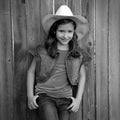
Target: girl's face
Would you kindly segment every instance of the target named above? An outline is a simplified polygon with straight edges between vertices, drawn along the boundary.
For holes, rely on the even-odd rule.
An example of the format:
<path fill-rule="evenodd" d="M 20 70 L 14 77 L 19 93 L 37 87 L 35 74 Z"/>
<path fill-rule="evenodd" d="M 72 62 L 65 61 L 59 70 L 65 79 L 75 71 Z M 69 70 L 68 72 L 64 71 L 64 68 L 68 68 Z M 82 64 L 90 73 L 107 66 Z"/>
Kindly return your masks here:
<path fill-rule="evenodd" d="M 74 31 L 74 27 L 72 23 L 66 23 L 68 24 L 63 24 L 58 26 L 58 28 L 56 32 L 56 37 L 58 41 L 59 44 L 64 45 L 68 45 L 69 41 L 73 38 Z"/>

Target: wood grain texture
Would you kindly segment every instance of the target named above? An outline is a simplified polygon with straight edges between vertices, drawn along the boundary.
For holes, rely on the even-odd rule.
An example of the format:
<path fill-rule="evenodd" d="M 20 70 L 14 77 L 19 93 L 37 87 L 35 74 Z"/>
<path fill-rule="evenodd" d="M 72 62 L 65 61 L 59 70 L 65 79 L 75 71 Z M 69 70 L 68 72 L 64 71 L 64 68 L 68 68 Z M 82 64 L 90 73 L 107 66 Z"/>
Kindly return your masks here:
<path fill-rule="evenodd" d="M 108 56 L 108 24 L 108 0 L 100 0 L 102 1 L 96 0 L 96 39 L 95 37 L 96 41 L 96 114 L 97 120 L 108 120 L 109 117 L 108 116 L 109 111 L 108 108 L 108 90 L 108 65 L 109 61 Z"/>
<path fill-rule="evenodd" d="M 11 1 L 11 11 L 12 25 L 13 37 L 12 35 L 14 46 L 14 92 L 14 119 L 19 120 L 26 120 L 26 113 L 27 107 L 26 100 L 27 102 L 26 95 L 26 73 L 23 68 L 24 68 L 25 64 L 22 64 L 21 61 L 25 50 L 27 50 L 26 29 L 26 10 L 25 3 L 24 3 L 20 0 L 13 0 L 15 1 Z"/>
<path fill-rule="evenodd" d="M 88 96 L 87 101 L 87 105 L 88 109 L 87 107 L 88 110 L 85 112 L 84 113 L 84 118 L 91 120 L 96 120 L 95 106 L 96 106 L 95 104 L 96 100 L 95 102 L 96 98 L 94 97 L 96 97 L 95 93 L 96 93 L 95 89 L 96 85 L 95 74 L 95 58 L 94 60 L 95 56 L 95 45 L 94 47 L 95 40 L 94 36 L 95 30 L 94 28 L 95 24 L 94 25 L 95 21 L 94 15 L 95 11 L 95 2 L 94 0 L 90 1 L 89 0 L 85 2 L 84 5 L 86 9 L 84 9 L 83 4 L 82 2 L 82 15 L 84 15 L 87 19 L 89 23 L 89 28 L 90 32 L 87 40 L 86 43 L 90 48 L 91 50 L 91 54 L 92 60 L 89 65 L 88 68 L 90 69 L 87 69 L 87 88 L 86 88 Z"/>
<path fill-rule="evenodd" d="M 1 0 L 0 3 L 0 11 L 1 13 L 5 13 L 10 12 L 10 1 L 8 0 Z"/>
<path fill-rule="evenodd" d="M 120 1 L 118 0 L 110 0 L 109 7 L 109 101 L 110 107 L 109 105 L 110 110 L 109 112 L 110 114 L 109 119 L 112 120 L 119 120 L 120 118 Z"/>
<path fill-rule="evenodd" d="M 0 1 L 0 119 L 2 120 L 13 119 L 13 107 L 14 109 L 13 102 L 13 50 L 11 32 L 11 26 L 10 7 L 9 0 L 3 0 L 5 1 Z M 6 114 L 7 112 L 7 116 Z"/>
<path fill-rule="evenodd" d="M 40 42 L 40 0 L 26 0 L 26 16 L 27 30 L 27 42 L 28 46 L 35 47 L 38 42 Z"/>
<path fill-rule="evenodd" d="M 47 15 L 49 12 L 49 14 L 53 14 L 54 12 L 54 2 L 53 1 L 55 0 L 48 0 L 44 1 L 41 1 L 40 8 L 40 43 L 43 45 L 47 36 L 46 35 L 46 34 L 43 29 L 42 25 L 42 21 L 45 15 Z"/>
<path fill-rule="evenodd" d="M 12 108 L 11 112 L 13 111 L 13 106 L 12 106 L 13 104 L 13 69 L 12 65 L 13 65 L 12 57 L 11 34 L 11 30 L 10 23 L 8 23 L 8 20 L 10 20 L 10 16 L 9 14 L 5 15 L 7 14 L 3 14 L 1 15 L 0 13 L 0 39 L 1 37 L 0 42 L 0 57 L 1 55 L 0 60 L 0 118 L 1 120 L 8 119 L 10 117 L 10 119 L 13 115 L 13 114 L 12 112 L 10 116 L 9 109 L 10 110 Z M 8 114 L 6 115 L 5 113 L 7 112 Z"/>
<path fill-rule="evenodd" d="M 85 93 L 83 99 L 83 118 L 81 119 L 85 120 L 90 119 L 88 120 L 93 120 L 97 119 L 95 117 L 95 76 L 94 72 L 95 68 L 94 61 L 95 63 L 94 58 L 94 45 L 93 47 L 94 41 L 93 37 L 94 31 L 94 19 L 95 21 L 94 16 L 94 1 L 84 0 L 81 1 L 81 6 L 82 10 L 81 11 L 81 15 L 83 15 L 88 20 L 89 24 L 89 34 L 86 38 L 81 41 L 82 44 L 86 46 L 89 46 L 91 53 L 92 60 L 88 65 L 86 69 L 87 78 L 86 83 Z"/>

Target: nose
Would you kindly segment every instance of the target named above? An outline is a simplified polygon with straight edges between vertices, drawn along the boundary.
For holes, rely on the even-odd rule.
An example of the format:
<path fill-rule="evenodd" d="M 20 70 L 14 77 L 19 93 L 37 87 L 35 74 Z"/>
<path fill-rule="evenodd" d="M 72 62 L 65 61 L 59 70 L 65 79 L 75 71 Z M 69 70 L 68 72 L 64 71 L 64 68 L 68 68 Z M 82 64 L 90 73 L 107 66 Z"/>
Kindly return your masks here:
<path fill-rule="evenodd" d="M 66 38 L 66 40 L 69 36 L 67 32 L 64 34 L 64 38 Z"/>

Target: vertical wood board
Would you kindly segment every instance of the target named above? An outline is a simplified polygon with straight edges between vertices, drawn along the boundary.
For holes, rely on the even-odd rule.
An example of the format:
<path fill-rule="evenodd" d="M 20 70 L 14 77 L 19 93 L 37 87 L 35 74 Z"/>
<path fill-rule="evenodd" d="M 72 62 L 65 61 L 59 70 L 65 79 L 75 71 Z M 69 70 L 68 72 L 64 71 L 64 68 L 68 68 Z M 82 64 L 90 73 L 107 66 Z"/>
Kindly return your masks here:
<path fill-rule="evenodd" d="M 110 108 L 109 106 L 110 110 L 110 120 L 119 120 L 120 118 L 120 1 L 118 0 L 110 0 L 109 7 L 109 102 Z"/>
<path fill-rule="evenodd" d="M 10 8 L 10 1 L 8 0 L 4 0 L 6 1 L 0 1 L 0 57 L 1 55 L 0 60 L 0 119 L 3 120 L 9 119 L 13 119 L 13 87 L 13 49 L 11 35 L 11 25 Z M 6 114 L 7 112 L 7 116 Z"/>
<path fill-rule="evenodd" d="M 108 37 L 108 0 L 100 0 L 102 1 L 96 0 L 96 32 L 96 64 L 96 112 L 97 120 L 108 120 L 108 39 L 107 41 Z"/>
<path fill-rule="evenodd" d="M 27 107 L 26 98 L 26 72 L 24 71 L 25 65 L 21 60 L 22 60 L 24 56 L 24 52 L 27 50 L 26 31 L 26 10 L 25 3 L 21 0 L 15 0 L 13 1 L 11 0 L 11 8 L 12 28 L 13 34 L 12 38 L 14 45 L 14 92 L 14 119 L 17 120 L 26 120 L 26 111 Z"/>

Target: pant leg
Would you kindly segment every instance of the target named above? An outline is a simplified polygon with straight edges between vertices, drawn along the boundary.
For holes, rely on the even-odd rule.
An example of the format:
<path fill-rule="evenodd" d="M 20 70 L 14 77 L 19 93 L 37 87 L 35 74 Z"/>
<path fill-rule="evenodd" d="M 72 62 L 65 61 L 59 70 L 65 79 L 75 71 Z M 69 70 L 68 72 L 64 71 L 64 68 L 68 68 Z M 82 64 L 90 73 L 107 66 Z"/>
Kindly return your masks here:
<path fill-rule="evenodd" d="M 59 120 L 70 120 L 70 113 L 66 110 L 64 111 L 60 111 L 59 114 Z"/>
<path fill-rule="evenodd" d="M 71 99 L 65 98 L 61 98 L 61 100 L 60 98 L 58 102 L 57 100 L 58 104 L 57 102 L 58 107 L 58 111 L 60 112 L 58 112 L 59 116 L 59 120 L 70 120 L 70 112 L 67 108 L 71 103 L 72 102 Z"/>
<path fill-rule="evenodd" d="M 55 103 L 53 103 L 55 102 L 50 99 L 48 98 L 50 97 L 43 96 L 41 97 L 39 97 L 39 103 L 38 101 L 39 107 L 39 112 L 40 120 L 59 120 L 58 117 L 58 115 Z"/>

